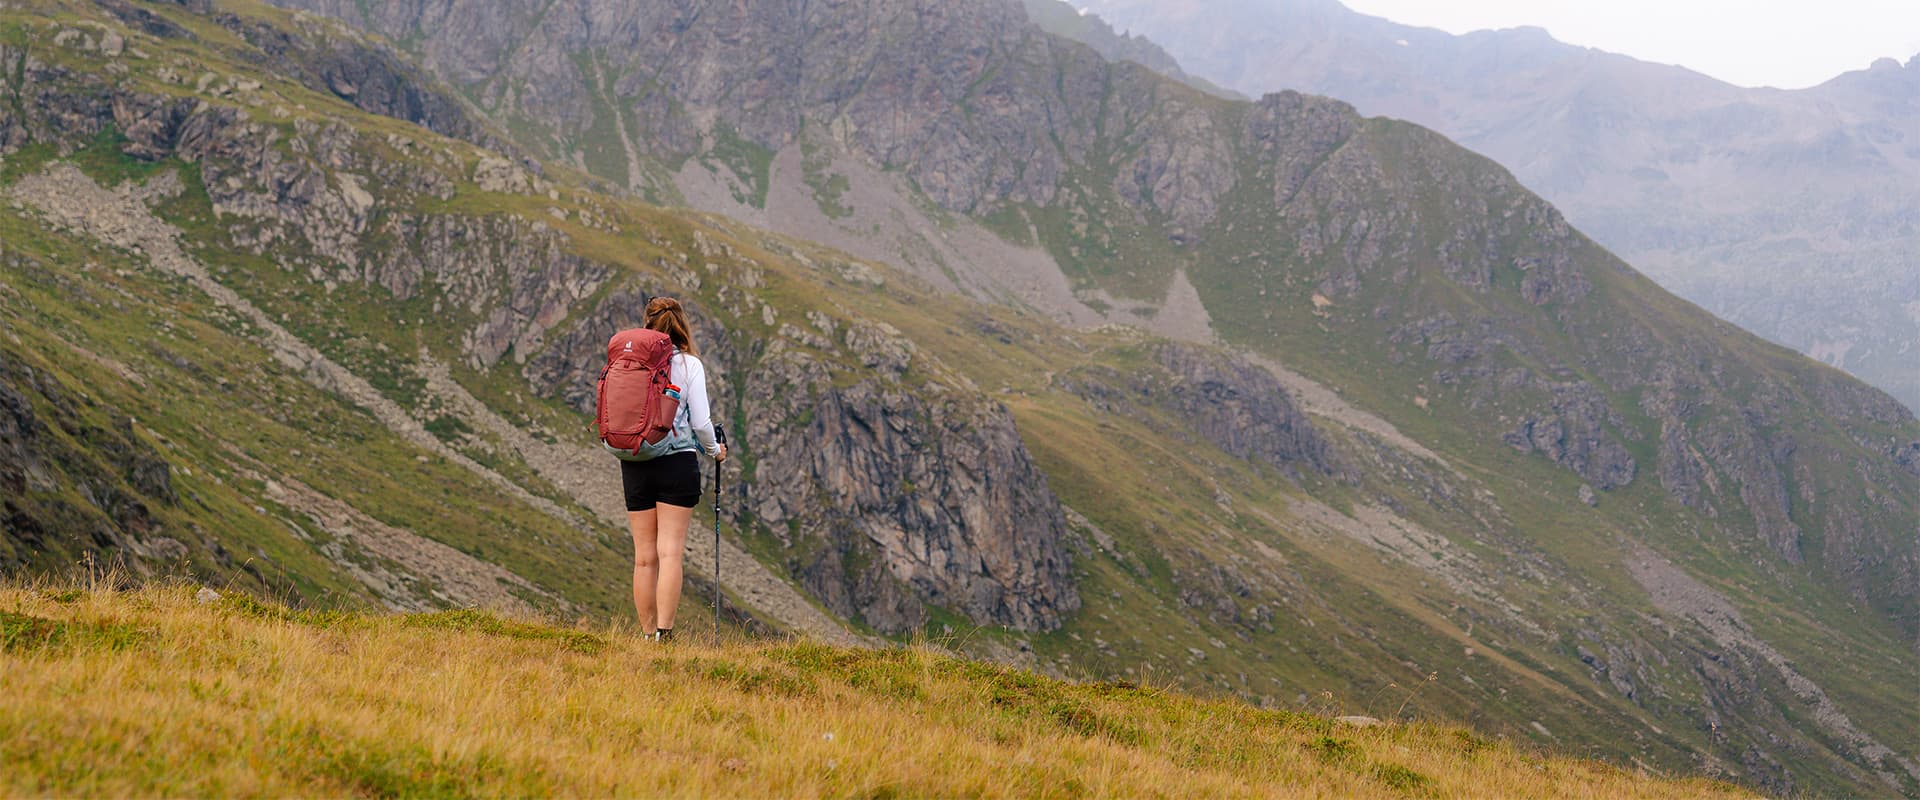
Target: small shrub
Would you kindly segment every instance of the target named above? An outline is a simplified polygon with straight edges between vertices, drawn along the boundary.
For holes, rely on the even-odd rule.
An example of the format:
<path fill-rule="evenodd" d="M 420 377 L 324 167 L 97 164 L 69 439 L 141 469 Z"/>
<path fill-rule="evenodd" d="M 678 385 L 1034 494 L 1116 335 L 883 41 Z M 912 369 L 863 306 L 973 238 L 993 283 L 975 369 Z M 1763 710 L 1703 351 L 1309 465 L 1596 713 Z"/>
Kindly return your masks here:
<path fill-rule="evenodd" d="M 1412 793 L 1423 794 L 1431 792 L 1434 783 L 1430 778 L 1402 765 L 1392 764 L 1376 764 L 1370 772 L 1373 778 L 1388 787 L 1404 793 Z"/>
<path fill-rule="evenodd" d="M 1331 736 L 1321 736 L 1307 743 L 1307 749 L 1323 761 L 1330 763 L 1338 763 L 1350 760 L 1358 755 L 1358 747 L 1349 741 Z"/>
<path fill-rule="evenodd" d="M 1472 755 L 1495 747 L 1495 743 L 1491 740 L 1467 730 L 1455 730 L 1450 733 L 1454 744 L 1462 754 Z"/>
<path fill-rule="evenodd" d="M 465 434 L 471 433 L 472 429 L 457 417 L 446 415 L 441 415 L 428 422 L 424 427 L 428 432 L 443 441 L 452 442 Z"/>

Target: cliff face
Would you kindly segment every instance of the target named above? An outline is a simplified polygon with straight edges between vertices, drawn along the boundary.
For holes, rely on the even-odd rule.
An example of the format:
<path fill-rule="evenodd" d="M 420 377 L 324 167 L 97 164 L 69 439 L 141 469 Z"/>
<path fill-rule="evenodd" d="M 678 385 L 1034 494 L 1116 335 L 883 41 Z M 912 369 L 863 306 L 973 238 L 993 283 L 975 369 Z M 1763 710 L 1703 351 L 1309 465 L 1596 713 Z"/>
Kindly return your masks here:
<path fill-rule="evenodd" d="M 826 545 L 810 563 L 796 563 L 795 575 L 837 612 L 861 617 L 886 633 L 915 629 L 926 621 L 917 608 L 869 587 L 859 568 L 868 564 L 935 603 L 979 620 L 993 620 L 1024 629 L 1053 629 L 1079 604 L 1064 546 L 1066 520 L 1005 411 L 949 389 L 892 385 L 870 378 L 838 392 L 810 357 L 789 351 L 770 353 L 755 372 L 744 406 L 752 419 L 768 421 L 747 502 L 755 517 L 788 544 L 809 538 Z"/>
<path fill-rule="evenodd" d="M 646 156 L 674 165 L 709 152 L 719 135 L 770 153 L 799 142 L 803 126 L 819 126 L 837 143 L 884 167 L 902 169 L 930 199 L 947 209 L 969 211 L 1006 202 L 1052 203 L 1067 170 L 1086 155 L 1106 123 L 1122 123 L 1153 111 L 1162 84 L 1143 68 L 1112 77 L 1132 84 L 1116 88 L 1098 54 L 1051 38 L 1028 25 L 1025 10 L 1010 1 L 951 3 L 869 0 L 846 4 L 616 3 L 572 0 L 538 15 L 522 14 L 477 0 L 369 5 L 332 0 L 286 4 L 349 20 L 395 38 L 430 37 L 423 54 L 438 71 L 477 95 L 494 119 L 535 126 L 560 143 L 554 155 L 594 166 L 594 153 L 603 147 L 626 161 L 618 142 L 597 141 L 588 131 L 613 131 Z M 633 162 L 607 177 L 622 178 L 647 166 Z M 1107 110 L 1103 100 L 1126 97 L 1125 107 Z M 1010 69 L 1009 61 L 1047 69 Z"/>
<path fill-rule="evenodd" d="M 1083 13 L 1064 0 L 1023 0 L 1022 4 L 1034 25 L 1050 34 L 1087 45 L 1108 61 L 1136 63 L 1200 90 L 1237 99 L 1248 99 L 1243 96 L 1185 72 L 1174 58 L 1149 39 L 1131 32 L 1117 32 L 1099 17 Z"/>

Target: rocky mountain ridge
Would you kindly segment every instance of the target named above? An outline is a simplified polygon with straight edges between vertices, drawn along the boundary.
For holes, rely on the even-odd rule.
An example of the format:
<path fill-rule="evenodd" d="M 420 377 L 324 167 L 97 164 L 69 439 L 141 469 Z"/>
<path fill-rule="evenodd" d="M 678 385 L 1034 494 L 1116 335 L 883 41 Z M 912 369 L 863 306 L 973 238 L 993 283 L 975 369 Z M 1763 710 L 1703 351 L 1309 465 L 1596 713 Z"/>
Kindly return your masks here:
<path fill-rule="evenodd" d="M 1156 0 L 1075 0 L 1076 7 L 1121 28 L 1148 32 L 1191 72 L 1251 96 L 1290 89 L 1340 98 L 1366 114 L 1391 116 L 1429 126 L 1511 168 L 1523 183 L 1563 208 L 1581 229 L 1676 293 L 1750 330 L 1850 372 L 1920 409 L 1920 269 L 1914 261 L 1915 176 L 1920 174 L 1920 60 L 1885 59 L 1806 90 L 1742 89 L 1690 71 L 1560 42 L 1538 27 L 1457 34 L 1393 23 L 1320 0 L 1238 0 L 1220 3 Z"/>

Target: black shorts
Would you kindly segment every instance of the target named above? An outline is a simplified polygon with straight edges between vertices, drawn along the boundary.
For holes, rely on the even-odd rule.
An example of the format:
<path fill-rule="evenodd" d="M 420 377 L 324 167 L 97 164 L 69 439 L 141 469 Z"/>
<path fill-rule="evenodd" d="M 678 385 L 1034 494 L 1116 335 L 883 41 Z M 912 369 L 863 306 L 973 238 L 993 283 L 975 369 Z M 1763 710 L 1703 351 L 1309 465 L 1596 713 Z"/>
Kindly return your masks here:
<path fill-rule="evenodd" d="M 621 466 L 626 506 L 629 512 L 652 510 L 658 503 L 689 508 L 698 505 L 702 494 L 702 482 L 697 455 L 690 451 L 664 456 L 647 461 L 621 461 Z"/>

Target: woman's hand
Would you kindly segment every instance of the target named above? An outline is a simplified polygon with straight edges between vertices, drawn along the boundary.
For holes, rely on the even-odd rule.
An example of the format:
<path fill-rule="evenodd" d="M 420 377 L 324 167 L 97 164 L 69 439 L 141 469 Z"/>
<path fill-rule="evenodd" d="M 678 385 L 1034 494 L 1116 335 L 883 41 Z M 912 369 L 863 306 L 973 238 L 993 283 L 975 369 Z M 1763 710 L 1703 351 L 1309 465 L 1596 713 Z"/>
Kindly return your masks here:
<path fill-rule="evenodd" d="M 719 444 L 719 452 L 714 456 L 715 462 L 724 462 L 727 458 L 729 450 L 728 446 L 725 444 Z"/>

